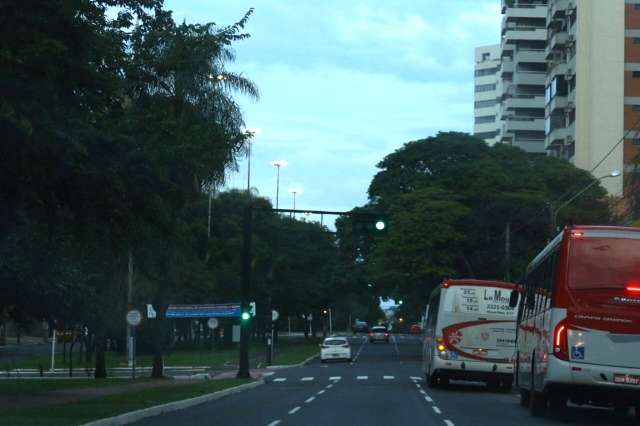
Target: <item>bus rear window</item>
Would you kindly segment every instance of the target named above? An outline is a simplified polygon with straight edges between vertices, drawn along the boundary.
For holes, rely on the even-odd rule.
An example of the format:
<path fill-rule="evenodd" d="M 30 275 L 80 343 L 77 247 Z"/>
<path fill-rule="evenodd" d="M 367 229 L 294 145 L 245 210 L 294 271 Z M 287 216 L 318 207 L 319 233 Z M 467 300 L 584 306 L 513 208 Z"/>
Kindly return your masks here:
<path fill-rule="evenodd" d="M 568 283 L 569 287 L 573 289 L 624 288 L 632 284 L 640 283 L 640 233 L 634 238 L 617 238 L 590 236 L 587 231 L 582 238 L 572 238 L 570 248 Z"/>
<path fill-rule="evenodd" d="M 509 307 L 509 299 L 511 290 L 505 288 L 477 286 L 453 286 L 446 290 L 443 308 L 444 312 L 468 314 L 476 316 L 507 317 L 515 317 L 516 313 L 514 308 Z"/>

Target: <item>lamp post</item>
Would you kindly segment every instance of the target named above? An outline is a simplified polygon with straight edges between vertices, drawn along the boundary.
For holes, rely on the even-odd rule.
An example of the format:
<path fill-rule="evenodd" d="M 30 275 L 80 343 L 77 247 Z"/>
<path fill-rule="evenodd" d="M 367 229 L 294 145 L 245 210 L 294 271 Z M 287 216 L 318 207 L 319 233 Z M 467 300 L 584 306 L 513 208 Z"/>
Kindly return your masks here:
<path fill-rule="evenodd" d="M 293 194 L 293 210 L 296 210 L 296 194 L 300 194 L 303 192 L 302 188 L 290 188 L 288 192 Z M 295 218 L 295 213 L 293 215 Z"/>
<path fill-rule="evenodd" d="M 282 167 L 286 167 L 289 163 L 285 160 L 274 160 L 270 162 L 272 166 L 277 168 L 277 176 L 276 197 L 276 209 L 278 209 L 279 205 L 279 180 L 280 168 Z"/>
<path fill-rule="evenodd" d="M 621 172 L 618 170 L 614 170 L 609 174 L 593 180 L 592 182 L 579 191 L 574 195 L 554 210 L 549 203 L 549 211 L 551 215 L 551 228 L 552 232 L 557 232 L 557 217 L 560 210 L 564 208 L 581 195 L 595 185 L 607 178 L 617 177 L 621 175 Z"/>

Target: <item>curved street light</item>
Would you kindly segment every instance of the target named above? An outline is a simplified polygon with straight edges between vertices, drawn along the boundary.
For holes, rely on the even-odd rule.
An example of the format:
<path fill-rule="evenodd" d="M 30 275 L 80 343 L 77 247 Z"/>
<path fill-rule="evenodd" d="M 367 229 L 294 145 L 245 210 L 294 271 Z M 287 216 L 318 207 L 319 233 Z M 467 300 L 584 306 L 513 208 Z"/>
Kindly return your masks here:
<path fill-rule="evenodd" d="M 296 210 L 296 195 L 299 194 L 303 193 L 303 192 L 302 188 L 298 188 L 300 187 L 296 188 L 290 188 L 288 191 L 288 192 L 293 194 L 293 210 Z M 294 218 L 295 216 L 295 211 L 293 214 Z"/>
<path fill-rule="evenodd" d="M 557 218 L 559 211 L 568 205 L 577 198 L 589 189 L 603 180 L 607 178 L 617 177 L 621 175 L 621 172 L 618 170 L 614 170 L 607 175 L 601 177 L 593 180 L 590 184 L 586 186 L 554 210 L 552 216 L 552 227 L 551 229 L 555 232 L 557 232 Z"/>

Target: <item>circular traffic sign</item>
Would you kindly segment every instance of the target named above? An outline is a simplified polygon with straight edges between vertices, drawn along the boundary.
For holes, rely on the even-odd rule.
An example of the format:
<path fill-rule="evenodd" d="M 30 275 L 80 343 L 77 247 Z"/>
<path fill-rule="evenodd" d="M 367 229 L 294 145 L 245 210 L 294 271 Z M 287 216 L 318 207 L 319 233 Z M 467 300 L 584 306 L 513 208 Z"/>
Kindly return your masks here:
<path fill-rule="evenodd" d="M 277 321 L 278 317 L 279 319 L 279 315 L 278 311 L 274 310 L 272 310 L 272 321 Z"/>
<path fill-rule="evenodd" d="M 217 319 L 215 318 L 209 318 L 207 324 L 210 329 L 215 329 L 218 327 L 219 323 Z"/>
<path fill-rule="evenodd" d="M 126 320 L 129 325 L 134 327 L 139 325 L 142 319 L 142 315 L 140 311 L 136 309 L 131 309 L 133 310 L 128 311 L 126 315 Z"/>

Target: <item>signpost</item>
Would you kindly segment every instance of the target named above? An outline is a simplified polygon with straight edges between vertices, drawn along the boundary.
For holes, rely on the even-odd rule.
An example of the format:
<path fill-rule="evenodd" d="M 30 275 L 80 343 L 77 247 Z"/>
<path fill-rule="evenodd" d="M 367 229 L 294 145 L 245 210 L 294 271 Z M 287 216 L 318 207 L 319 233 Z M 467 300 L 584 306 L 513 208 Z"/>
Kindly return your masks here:
<path fill-rule="evenodd" d="M 142 319 L 142 315 L 140 311 L 136 309 L 132 309 L 126 313 L 126 320 L 128 324 L 131 328 L 131 333 L 129 345 L 129 352 L 130 350 L 129 358 L 132 359 L 132 379 L 135 379 L 136 372 L 135 374 L 136 361 L 135 357 L 136 353 L 135 346 L 135 334 L 136 327 L 140 324 Z"/>
<path fill-rule="evenodd" d="M 208 322 L 207 320 L 207 325 L 210 330 L 211 328 L 211 345 L 212 353 L 215 349 L 215 340 L 214 331 L 219 325 L 219 321 L 215 318 L 209 318 Z"/>

